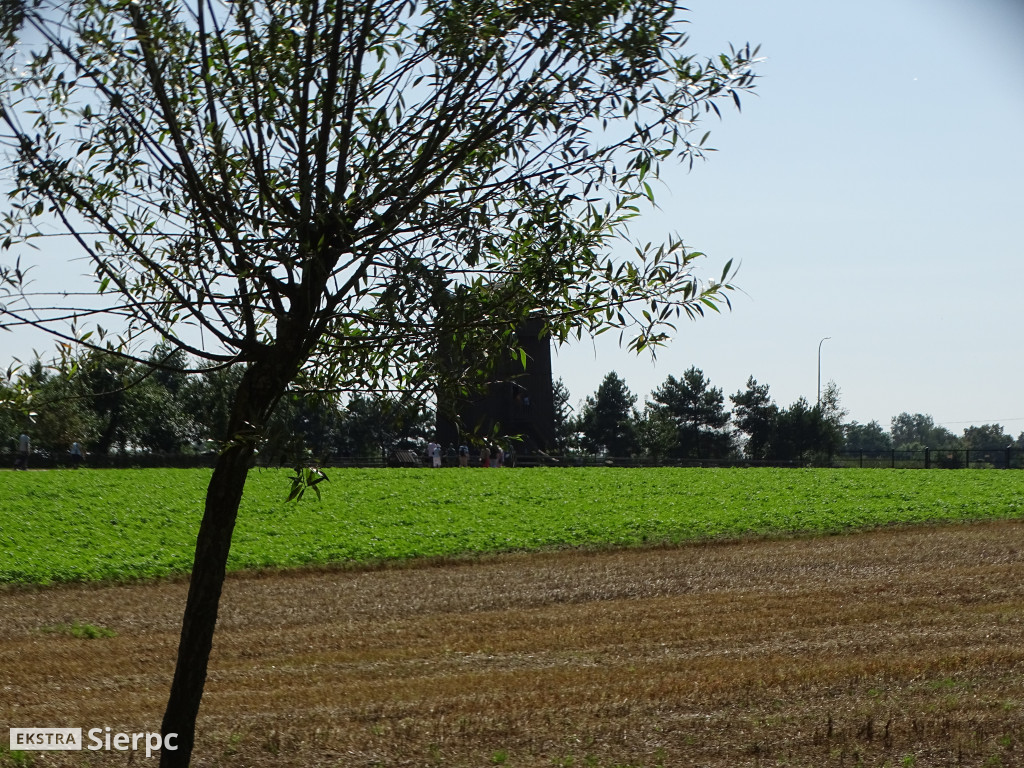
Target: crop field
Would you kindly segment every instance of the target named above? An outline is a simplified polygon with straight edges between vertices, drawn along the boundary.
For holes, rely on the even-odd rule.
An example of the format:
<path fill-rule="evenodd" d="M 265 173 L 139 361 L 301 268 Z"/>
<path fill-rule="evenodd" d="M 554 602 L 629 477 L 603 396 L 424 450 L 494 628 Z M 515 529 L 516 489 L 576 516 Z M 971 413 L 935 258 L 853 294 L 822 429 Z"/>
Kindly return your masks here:
<path fill-rule="evenodd" d="M 456 562 L 422 562 L 368 570 L 313 570 L 236 574 L 226 585 L 198 732 L 196 768 L 562 768 L 953 767 L 1024 766 L 1024 522 L 899 527 L 839 536 L 719 542 L 621 550 L 514 553 Z M 167 694 L 187 585 L 180 579 L 127 585 L 66 585 L 0 589 L 0 724 L 105 728 L 128 733 L 157 729 Z M 3 753 L 2 768 L 106 768 L 155 765 L 156 760 L 126 752 Z"/>
<path fill-rule="evenodd" d="M 592 470 L 335 470 L 323 499 L 286 505 L 287 472 L 254 473 L 237 531 L 234 569 L 225 587 L 198 732 L 195 768 L 673 768 L 1024 766 L 1024 473 L 1005 471 Z M 158 729 L 173 666 L 187 582 L 172 576 L 188 568 L 206 472 L 150 471 L 0 473 L 0 616 L 0 726 L 59 726 L 133 733 Z M 104 768 L 157 764 L 133 751 L 9 752 L 0 740 L 0 768 Z"/>
<path fill-rule="evenodd" d="M 833 533 L 891 525 L 1019 518 L 1024 516 L 1024 471 L 892 471 L 749 469 L 581 469 L 332 470 L 321 501 L 310 495 L 298 503 L 287 503 L 288 470 L 252 471 L 234 538 L 230 569 L 242 570 L 334 564 L 361 565 L 418 558 L 441 558 L 499 552 L 645 545 L 797 534 Z M 0 583 L 45 583 L 149 579 L 188 572 L 209 470 L 100 470 L 0 473 Z"/>

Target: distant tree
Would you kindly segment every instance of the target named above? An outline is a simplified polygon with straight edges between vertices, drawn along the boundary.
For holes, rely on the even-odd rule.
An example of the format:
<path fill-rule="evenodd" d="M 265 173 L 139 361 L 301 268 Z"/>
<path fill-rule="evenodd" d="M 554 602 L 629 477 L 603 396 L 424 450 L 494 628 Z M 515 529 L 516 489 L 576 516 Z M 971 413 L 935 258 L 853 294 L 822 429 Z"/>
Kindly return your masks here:
<path fill-rule="evenodd" d="M 660 410 L 654 409 L 647 403 L 637 423 L 637 438 L 638 446 L 644 455 L 659 459 L 678 455 L 679 438 L 677 425 Z"/>
<path fill-rule="evenodd" d="M 355 395 L 349 399 L 341 414 L 340 439 L 337 449 L 341 455 L 360 457 L 378 457 L 389 454 L 399 447 L 411 447 L 424 442 L 432 436 L 434 420 L 431 415 L 418 401 L 390 396 L 379 396 Z"/>
<path fill-rule="evenodd" d="M 196 415 L 200 427 L 197 441 L 207 443 L 209 449 L 219 449 L 220 442 L 227 433 L 231 414 L 233 393 L 237 391 L 244 373 L 244 367 L 239 365 L 210 369 L 191 376 L 182 398 L 186 408 Z"/>
<path fill-rule="evenodd" d="M 675 446 L 670 451 L 671 455 L 684 458 L 720 458 L 728 455 L 731 449 L 730 435 L 724 430 L 731 417 L 724 407 L 724 397 L 721 388 L 713 388 L 701 369 L 690 367 L 679 380 L 670 374 L 664 383 L 653 392 L 647 407 L 655 417 L 674 426 L 676 434 Z"/>
<path fill-rule="evenodd" d="M 1014 441 L 1012 437 L 1005 433 L 1003 426 L 999 424 L 986 424 L 979 426 L 971 426 L 964 429 L 962 440 L 965 448 L 978 449 L 1004 448 L 1013 445 Z"/>
<path fill-rule="evenodd" d="M 0 451 L 13 451 L 16 447 L 16 441 L 24 422 L 28 420 L 22 400 L 17 390 L 17 385 L 15 381 L 15 368 L 13 366 L 5 371 L 0 371 Z"/>
<path fill-rule="evenodd" d="M 845 433 L 844 448 L 848 450 L 861 450 L 874 451 L 891 449 L 893 445 L 891 435 L 878 422 L 874 420 L 866 424 L 860 424 L 855 421 L 845 425 Z"/>
<path fill-rule="evenodd" d="M 563 380 L 559 377 L 553 384 L 554 426 L 554 447 L 557 452 L 564 453 L 570 449 L 573 443 L 576 430 L 576 420 L 573 416 L 573 409 L 570 403 L 571 395 Z"/>
<path fill-rule="evenodd" d="M 841 440 L 841 431 L 843 422 L 848 412 L 842 407 L 841 398 L 841 390 L 835 381 L 829 381 L 819 396 L 818 407 L 821 413 L 821 417 L 836 433 L 836 439 Z"/>
<path fill-rule="evenodd" d="M 282 399 L 268 421 L 265 438 L 260 451 L 260 463 L 294 466 L 300 466 L 310 463 L 319 465 L 335 453 L 344 433 L 344 420 L 335 398 L 327 394 L 289 392 Z"/>
<path fill-rule="evenodd" d="M 68 450 L 69 445 L 76 440 L 87 445 L 96 438 L 100 424 L 94 413 L 89 407 L 88 397 L 89 393 L 80 379 L 70 379 L 52 366 L 38 358 L 21 367 L 11 383 L 11 393 L 20 392 L 25 399 L 30 416 L 15 417 L 13 412 L 9 411 L 9 417 L 15 436 L 22 430 L 28 431 L 32 439 L 34 449 L 46 451 L 58 457 Z M 11 401 L 10 395 L 4 400 Z"/>
<path fill-rule="evenodd" d="M 811 463 L 824 463 L 843 443 L 842 418 L 845 414 L 839 405 L 839 390 L 834 385 L 824 391 L 820 404 L 811 407 L 805 398 L 800 398 L 788 408 L 779 412 L 778 427 L 774 453 L 778 459 Z"/>
<path fill-rule="evenodd" d="M 777 430 L 779 410 L 770 397 L 768 384 L 760 385 L 753 376 L 749 376 L 745 391 L 738 391 L 729 397 L 734 406 L 732 416 L 733 424 L 737 430 L 745 435 L 744 453 L 749 459 L 765 459 L 770 457 L 774 438 Z"/>
<path fill-rule="evenodd" d="M 637 397 L 628 388 L 625 381 L 613 371 L 607 374 L 595 394 L 587 397 L 580 415 L 579 425 L 584 448 L 591 452 L 617 457 L 631 456 L 637 448 L 637 422 L 639 417 L 635 408 Z"/>
<path fill-rule="evenodd" d="M 898 450 L 918 450 L 926 447 L 931 448 L 944 448 L 955 449 L 961 446 L 960 440 L 955 434 L 941 426 L 936 425 L 932 416 L 920 413 L 914 414 L 904 412 L 892 418 L 891 425 L 891 434 L 894 447 Z"/>
<path fill-rule="evenodd" d="M 773 447 L 773 454 L 776 459 L 785 461 L 808 460 L 819 441 L 821 420 L 814 407 L 810 406 L 806 399 L 802 397 L 787 408 L 780 410 L 778 417 L 777 432 Z"/>
<path fill-rule="evenodd" d="M 131 451 L 180 453 L 198 439 L 202 431 L 201 419 L 205 412 L 193 409 L 187 395 L 190 383 L 186 370 L 189 358 L 182 350 L 158 344 L 142 362 L 134 362 L 122 356 L 96 349 L 87 350 L 72 360 L 70 371 L 54 378 L 66 378 L 67 382 L 59 385 L 65 392 L 65 401 L 54 397 L 47 398 L 50 407 L 66 412 L 76 411 L 89 412 L 95 427 L 89 430 L 92 440 L 80 434 L 77 440 L 90 442 L 90 452 L 94 454 Z M 57 366 L 61 371 L 69 366 L 66 359 Z"/>
<path fill-rule="evenodd" d="M 205 430 L 201 422 L 206 414 L 188 409 L 190 377 L 186 370 L 191 366 L 188 356 L 183 350 L 161 343 L 152 350 L 145 364 L 139 367 L 138 374 L 145 376 L 136 383 L 129 382 L 128 398 L 129 420 L 136 427 L 131 441 L 140 450 L 172 454 L 186 452 L 198 441 Z"/>

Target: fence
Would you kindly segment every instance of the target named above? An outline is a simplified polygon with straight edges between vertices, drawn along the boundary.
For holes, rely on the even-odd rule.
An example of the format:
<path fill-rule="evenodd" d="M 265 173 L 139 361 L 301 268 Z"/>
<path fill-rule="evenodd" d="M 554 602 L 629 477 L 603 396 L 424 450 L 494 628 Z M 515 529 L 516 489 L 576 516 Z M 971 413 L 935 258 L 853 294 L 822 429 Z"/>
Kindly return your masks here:
<path fill-rule="evenodd" d="M 990 468 L 1009 469 L 1024 469 L 1024 450 L 1013 447 L 986 449 L 924 449 L 913 451 L 883 450 L 865 451 L 843 451 L 834 456 L 832 466 L 843 467 L 925 468 L 957 469 L 961 468 L 984 469 Z"/>
<path fill-rule="evenodd" d="M 505 464 L 520 467 L 544 466 L 582 467 L 593 466 L 640 467 L 809 467 L 923 469 L 1024 469 L 1024 450 L 1014 447 L 986 449 L 944 449 L 840 451 L 832 454 L 791 460 L 764 459 L 756 460 L 735 457 L 719 459 L 674 459 L 643 456 L 617 457 L 586 455 L 509 455 Z M 125 453 L 105 455 L 89 455 L 85 466 L 93 468 L 178 468 L 213 467 L 217 454 L 179 454 Z M 392 456 L 350 457 L 331 457 L 321 463 L 327 467 L 355 467 L 362 468 L 428 466 L 426 459 L 409 452 L 399 452 Z M 36 451 L 29 460 L 30 469 L 52 469 L 70 466 L 69 455 Z M 0 451 L 0 468 L 14 467 L 16 453 Z M 457 456 L 445 456 L 443 466 L 458 466 Z M 479 461 L 473 457 L 469 466 L 479 466 Z M 271 466 L 287 466 L 287 462 L 275 462 Z"/>
<path fill-rule="evenodd" d="M 521 457 L 517 463 L 521 466 L 548 465 L 583 466 L 655 467 L 664 466 L 689 467 L 778 467 L 783 468 L 812 467 L 856 468 L 933 469 L 1024 469 L 1024 450 L 1014 447 L 991 449 L 856 450 L 840 451 L 827 455 L 815 455 L 794 459 L 750 459 L 739 457 L 691 459 L 679 459 L 647 457 L 616 457 L 585 455 L 550 457 Z"/>

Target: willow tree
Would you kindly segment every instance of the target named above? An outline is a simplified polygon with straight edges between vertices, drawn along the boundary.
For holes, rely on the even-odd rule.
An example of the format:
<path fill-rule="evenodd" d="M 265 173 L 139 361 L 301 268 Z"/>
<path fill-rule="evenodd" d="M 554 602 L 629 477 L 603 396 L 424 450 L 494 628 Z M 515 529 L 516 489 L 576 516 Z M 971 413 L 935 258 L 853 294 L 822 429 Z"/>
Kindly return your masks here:
<path fill-rule="evenodd" d="M 664 342 L 679 317 L 695 317 L 727 300 L 729 266 L 714 280 L 695 279 L 693 254 L 676 237 L 661 245 L 617 247 L 664 163 L 692 162 L 703 153 L 695 122 L 753 85 L 749 47 L 701 61 L 687 53 L 681 6 L 662 0 L 160 0 L 44 0 L 24 5 L 23 44 L 4 53 L 0 92 L 12 203 L 6 216 L 3 325 L 45 327 L 67 343 L 105 346 L 129 356 L 156 338 L 211 367 L 242 366 L 229 424 L 208 488 L 163 731 L 179 734 L 179 750 L 163 752 L 161 766 L 188 765 L 232 534 L 246 475 L 269 414 L 288 389 L 412 390 L 441 376 L 465 385 L 486 366 L 438 366 L 439 351 L 470 343 L 486 359 L 517 353 L 512 330 L 531 317 L 556 341 L 615 328 L 635 351 Z M 92 299 L 49 299 L 40 284 L 28 291 L 17 258 L 26 239 L 51 229 L 56 220 L 91 264 L 96 292 Z"/>

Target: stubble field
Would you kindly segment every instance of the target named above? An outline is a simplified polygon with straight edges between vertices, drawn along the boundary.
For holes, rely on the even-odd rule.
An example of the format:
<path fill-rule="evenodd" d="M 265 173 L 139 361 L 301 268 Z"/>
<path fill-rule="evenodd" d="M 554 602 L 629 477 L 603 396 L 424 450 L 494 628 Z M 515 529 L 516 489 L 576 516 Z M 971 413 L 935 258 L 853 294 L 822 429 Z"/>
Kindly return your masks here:
<path fill-rule="evenodd" d="M 700 543 L 614 551 L 511 554 L 366 569 L 290 571 L 231 576 L 226 589 L 193 764 L 229 768 L 283 766 L 604 766 L 1024 766 L 1024 523 L 1002 522 L 908 527 L 812 538 Z M 186 584 L 180 580 L 129 585 L 17 587 L 0 592 L 0 724 L 105 727 L 127 732 L 157 730 L 171 672 Z M 112 752 L 0 754 L 0 765 L 69 766 L 155 765 L 155 758 Z"/>

